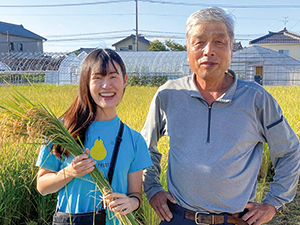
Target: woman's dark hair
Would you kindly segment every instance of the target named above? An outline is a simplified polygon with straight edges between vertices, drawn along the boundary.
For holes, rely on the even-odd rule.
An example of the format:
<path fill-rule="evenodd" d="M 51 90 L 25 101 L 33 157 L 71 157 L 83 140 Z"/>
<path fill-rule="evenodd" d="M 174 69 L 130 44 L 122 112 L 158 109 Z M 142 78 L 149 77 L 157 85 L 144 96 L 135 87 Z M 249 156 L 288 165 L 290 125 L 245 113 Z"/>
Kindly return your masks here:
<path fill-rule="evenodd" d="M 96 49 L 89 54 L 85 59 L 82 66 L 79 83 L 79 87 L 77 95 L 74 101 L 69 108 L 60 118 L 75 140 L 79 143 L 78 137 L 83 144 L 85 140 L 85 134 L 87 129 L 91 122 L 93 122 L 95 118 L 96 110 L 97 106 L 94 102 L 90 92 L 89 85 L 93 68 L 100 67 L 100 74 L 105 76 L 108 72 L 110 62 L 116 70 L 115 63 L 119 64 L 121 69 L 123 78 L 124 78 L 126 73 L 126 69 L 123 61 L 119 55 L 113 50 L 109 49 Z M 65 150 L 60 146 L 54 146 L 53 151 L 54 155 L 61 158 L 63 154 L 67 156 L 71 153 Z"/>

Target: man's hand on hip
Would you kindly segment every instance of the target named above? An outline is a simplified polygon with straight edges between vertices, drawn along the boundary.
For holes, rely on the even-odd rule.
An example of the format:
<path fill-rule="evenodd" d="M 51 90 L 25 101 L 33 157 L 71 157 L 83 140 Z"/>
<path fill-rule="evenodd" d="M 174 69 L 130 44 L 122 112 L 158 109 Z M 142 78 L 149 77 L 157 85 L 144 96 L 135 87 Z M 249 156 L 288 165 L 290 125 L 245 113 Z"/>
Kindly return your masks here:
<path fill-rule="evenodd" d="M 241 218 L 245 221 L 250 225 L 260 225 L 264 223 L 266 223 L 272 220 L 272 219 L 276 213 L 276 210 L 274 206 L 266 203 L 255 203 L 251 202 L 246 205 L 246 209 L 250 210 Z"/>
<path fill-rule="evenodd" d="M 167 204 L 167 200 L 168 200 L 173 203 L 176 204 L 176 202 L 174 198 L 168 192 L 164 191 L 161 191 L 157 193 L 151 198 L 149 202 L 152 207 L 163 222 L 165 220 L 169 222 L 173 217 L 173 216 Z"/>

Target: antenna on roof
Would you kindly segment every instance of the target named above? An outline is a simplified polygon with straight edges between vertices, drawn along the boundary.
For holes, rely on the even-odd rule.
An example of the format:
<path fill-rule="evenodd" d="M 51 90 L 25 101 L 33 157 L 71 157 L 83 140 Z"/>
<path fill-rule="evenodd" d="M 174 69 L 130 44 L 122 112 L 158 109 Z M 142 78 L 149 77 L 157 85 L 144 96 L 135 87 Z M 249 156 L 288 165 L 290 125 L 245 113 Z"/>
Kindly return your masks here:
<path fill-rule="evenodd" d="M 287 17 L 282 17 L 285 19 L 280 21 L 281 22 L 285 23 L 284 24 L 284 30 L 286 30 L 286 25 L 288 21 L 288 17 L 289 19 L 288 15 Z"/>

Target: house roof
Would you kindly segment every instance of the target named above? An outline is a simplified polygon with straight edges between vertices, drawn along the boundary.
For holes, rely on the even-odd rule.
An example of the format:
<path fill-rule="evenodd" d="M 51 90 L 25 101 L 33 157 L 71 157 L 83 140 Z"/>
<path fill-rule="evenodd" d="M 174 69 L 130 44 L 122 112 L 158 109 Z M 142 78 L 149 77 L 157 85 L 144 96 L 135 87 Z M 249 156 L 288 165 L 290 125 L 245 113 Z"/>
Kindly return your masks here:
<path fill-rule="evenodd" d="M 32 32 L 26 29 L 21 25 L 17 25 L 3 22 L 0 21 L 0 33 L 6 35 L 7 33 L 7 32 L 11 35 L 20 36 L 29 38 L 47 40 L 47 39 Z"/>
<path fill-rule="evenodd" d="M 258 63 L 272 65 L 278 65 L 291 66 L 291 65 L 300 67 L 300 61 L 284 54 L 282 54 L 270 49 L 262 47 L 258 45 L 254 45 L 237 51 L 233 53 L 233 58 L 231 62 L 232 63 L 239 63 L 243 62 L 252 63 Z"/>
<path fill-rule="evenodd" d="M 300 43 L 300 35 L 289 31 L 284 27 L 284 29 L 278 32 L 273 32 L 269 31 L 269 34 L 263 36 L 253 40 L 248 43 L 250 44 L 276 44 L 280 43 L 281 44 Z"/>
<path fill-rule="evenodd" d="M 79 49 L 74 51 L 77 52 L 79 54 L 83 52 L 89 53 L 96 49 L 97 48 L 81 48 Z"/>
<path fill-rule="evenodd" d="M 234 42 L 233 45 L 233 52 L 243 49 L 241 42 Z"/>
<path fill-rule="evenodd" d="M 137 38 L 136 37 L 136 35 L 131 34 L 131 35 L 111 45 L 113 46 L 117 45 L 129 39 Z M 149 41 L 142 36 L 138 35 L 138 40 L 145 43 L 146 44 L 150 45 L 150 41 Z"/>

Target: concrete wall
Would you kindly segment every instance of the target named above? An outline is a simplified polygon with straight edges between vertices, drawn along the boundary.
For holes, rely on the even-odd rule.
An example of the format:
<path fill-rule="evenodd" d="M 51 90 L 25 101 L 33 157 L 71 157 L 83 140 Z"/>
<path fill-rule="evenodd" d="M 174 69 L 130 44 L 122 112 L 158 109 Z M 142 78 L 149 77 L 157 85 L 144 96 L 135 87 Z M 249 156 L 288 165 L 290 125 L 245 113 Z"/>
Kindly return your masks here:
<path fill-rule="evenodd" d="M 43 44 L 42 40 L 35 39 L 22 37 L 11 35 L 9 35 L 9 42 L 12 43 L 13 43 L 13 50 L 10 50 L 10 52 L 43 52 Z M 7 35 L 1 34 L 0 35 L 0 52 L 8 52 L 8 46 L 7 39 Z M 22 45 L 22 50 L 20 49 L 21 47 Z"/>

